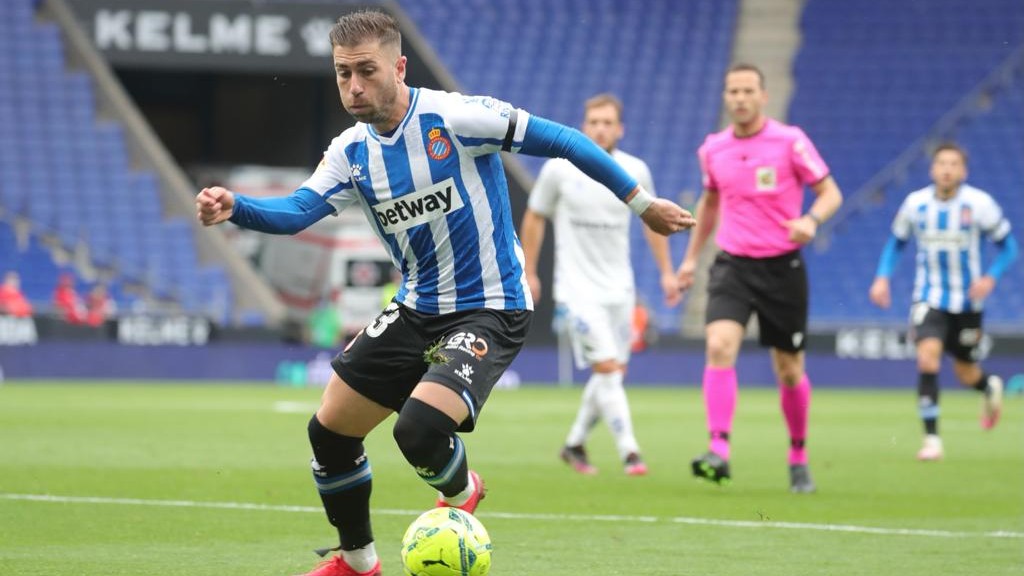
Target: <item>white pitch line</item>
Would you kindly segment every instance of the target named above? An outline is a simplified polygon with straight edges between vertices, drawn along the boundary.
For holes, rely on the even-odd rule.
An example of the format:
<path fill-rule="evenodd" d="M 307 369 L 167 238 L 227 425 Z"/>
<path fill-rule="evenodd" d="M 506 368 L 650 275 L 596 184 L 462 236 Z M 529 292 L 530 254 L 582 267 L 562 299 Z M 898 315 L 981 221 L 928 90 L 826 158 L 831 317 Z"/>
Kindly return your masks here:
<path fill-rule="evenodd" d="M 686 517 L 668 517 L 646 516 L 519 513 L 484 511 L 477 515 L 483 518 L 493 518 L 522 520 L 638 523 L 667 523 L 735 528 L 763 529 L 763 528 L 895 536 L 911 536 L 941 538 L 979 537 L 987 538 L 1024 539 L 1024 532 L 1002 530 L 979 532 L 924 529 L 888 528 L 852 525 L 765 521 L 749 521 Z M 9 500 L 57 503 L 123 505 L 189 508 L 246 510 L 303 513 L 323 513 L 323 508 L 316 506 L 277 505 L 237 502 L 211 502 L 180 500 L 158 500 L 126 498 L 63 496 L 40 494 L 0 493 L 0 499 Z M 373 509 L 374 513 L 380 515 L 416 517 L 421 510 Z"/>

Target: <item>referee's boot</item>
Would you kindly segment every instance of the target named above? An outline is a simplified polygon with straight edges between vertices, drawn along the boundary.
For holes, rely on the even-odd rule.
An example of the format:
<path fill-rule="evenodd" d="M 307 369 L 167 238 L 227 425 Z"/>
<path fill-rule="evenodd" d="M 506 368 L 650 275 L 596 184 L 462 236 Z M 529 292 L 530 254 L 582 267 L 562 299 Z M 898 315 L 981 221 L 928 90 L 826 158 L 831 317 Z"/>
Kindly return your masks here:
<path fill-rule="evenodd" d="M 816 487 L 810 475 L 808 464 L 792 464 L 789 466 L 790 484 L 790 492 L 794 493 L 803 494 L 812 493 L 816 492 Z"/>
<path fill-rule="evenodd" d="M 725 485 L 729 483 L 731 478 L 730 470 L 728 461 L 712 451 L 709 451 L 704 454 L 692 460 L 691 463 L 692 472 L 695 477 L 704 479 L 720 485 Z"/>

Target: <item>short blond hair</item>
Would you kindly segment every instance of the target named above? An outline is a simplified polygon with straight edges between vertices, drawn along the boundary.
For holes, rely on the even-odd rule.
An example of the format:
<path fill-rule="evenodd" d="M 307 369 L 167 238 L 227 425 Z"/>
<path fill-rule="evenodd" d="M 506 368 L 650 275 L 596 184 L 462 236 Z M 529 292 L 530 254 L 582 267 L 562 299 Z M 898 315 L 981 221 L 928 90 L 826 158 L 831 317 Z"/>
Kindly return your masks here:
<path fill-rule="evenodd" d="M 960 155 L 962 162 L 965 166 L 968 164 L 968 154 L 966 150 L 955 142 L 947 141 L 939 144 L 933 151 L 931 156 L 933 160 L 938 156 L 938 154 L 944 151 L 951 151 Z"/>
<path fill-rule="evenodd" d="M 588 99 L 584 102 L 584 112 L 589 111 L 590 109 L 607 105 L 611 105 L 616 111 L 619 121 L 622 122 L 623 118 L 623 105 L 621 99 L 610 93 L 600 93 Z"/>
<path fill-rule="evenodd" d="M 330 39 L 333 46 L 352 47 L 366 42 L 377 41 L 381 45 L 392 45 L 401 49 L 401 33 L 396 20 L 390 15 L 380 11 L 367 9 L 353 12 L 340 17 L 336 22 L 330 32 Z"/>

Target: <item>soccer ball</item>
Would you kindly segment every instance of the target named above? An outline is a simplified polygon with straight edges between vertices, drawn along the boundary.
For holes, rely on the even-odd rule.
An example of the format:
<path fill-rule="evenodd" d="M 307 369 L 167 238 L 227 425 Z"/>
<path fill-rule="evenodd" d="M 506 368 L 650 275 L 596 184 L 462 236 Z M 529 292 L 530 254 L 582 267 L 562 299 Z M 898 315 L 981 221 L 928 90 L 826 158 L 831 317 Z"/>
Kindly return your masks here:
<path fill-rule="evenodd" d="M 489 535 L 481 523 L 470 513 L 451 507 L 438 507 L 423 513 L 410 524 L 403 537 L 401 554 L 406 576 L 485 576 L 490 570 L 492 545 Z"/>

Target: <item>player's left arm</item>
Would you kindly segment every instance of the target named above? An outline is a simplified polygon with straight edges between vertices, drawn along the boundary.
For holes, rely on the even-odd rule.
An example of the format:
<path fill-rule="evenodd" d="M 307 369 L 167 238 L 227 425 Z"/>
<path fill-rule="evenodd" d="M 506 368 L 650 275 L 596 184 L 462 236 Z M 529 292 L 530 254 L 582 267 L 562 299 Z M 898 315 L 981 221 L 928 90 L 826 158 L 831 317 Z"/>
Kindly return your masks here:
<path fill-rule="evenodd" d="M 559 157 L 567 159 L 587 175 L 605 186 L 639 215 L 646 225 L 657 233 L 665 235 L 691 228 L 696 222 L 690 213 L 669 200 L 657 198 L 645 189 L 602 149 L 578 130 L 535 116 L 530 116 L 520 152 L 527 154 L 554 158 Z"/>
<path fill-rule="evenodd" d="M 1000 278 L 1017 257 L 1019 253 L 1019 246 L 1011 230 L 1009 222 L 1003 215 L 1001 208 L 992 200 L 985 209 L 980 210 L 979 224 L 998 249 L 997 254 L 983 275 L 972 282 L 968 290 L 968 296 L 973 300 L 982 300 L 989 296 Z"/>
<path fill-rule="evenodd" d="M 789 237 L 791 241 L 801 244 L 806 244 L 815 238 L 818 227 L 832 217 L 842 204 L 843 196 L 837 184 L 829 174 L 821 180 L 811 186 L 817 197 L 807 212 L 798 218 L 784 222 L 790 233 Z"/>
<path fill-rule="evenodd" d="M 794 136 L 790 149 L 790 163 L 800 181 L 809 185 L 817 197 L 807 212 L 800 217 L 783 223 L 789 230 L 790 241 L 805 245 L 815 237 L 818 227 L 832 217 L 842 204 L 842 194 L 828 167 L 812 142 L 799 127 L 791 127 Z"/>

